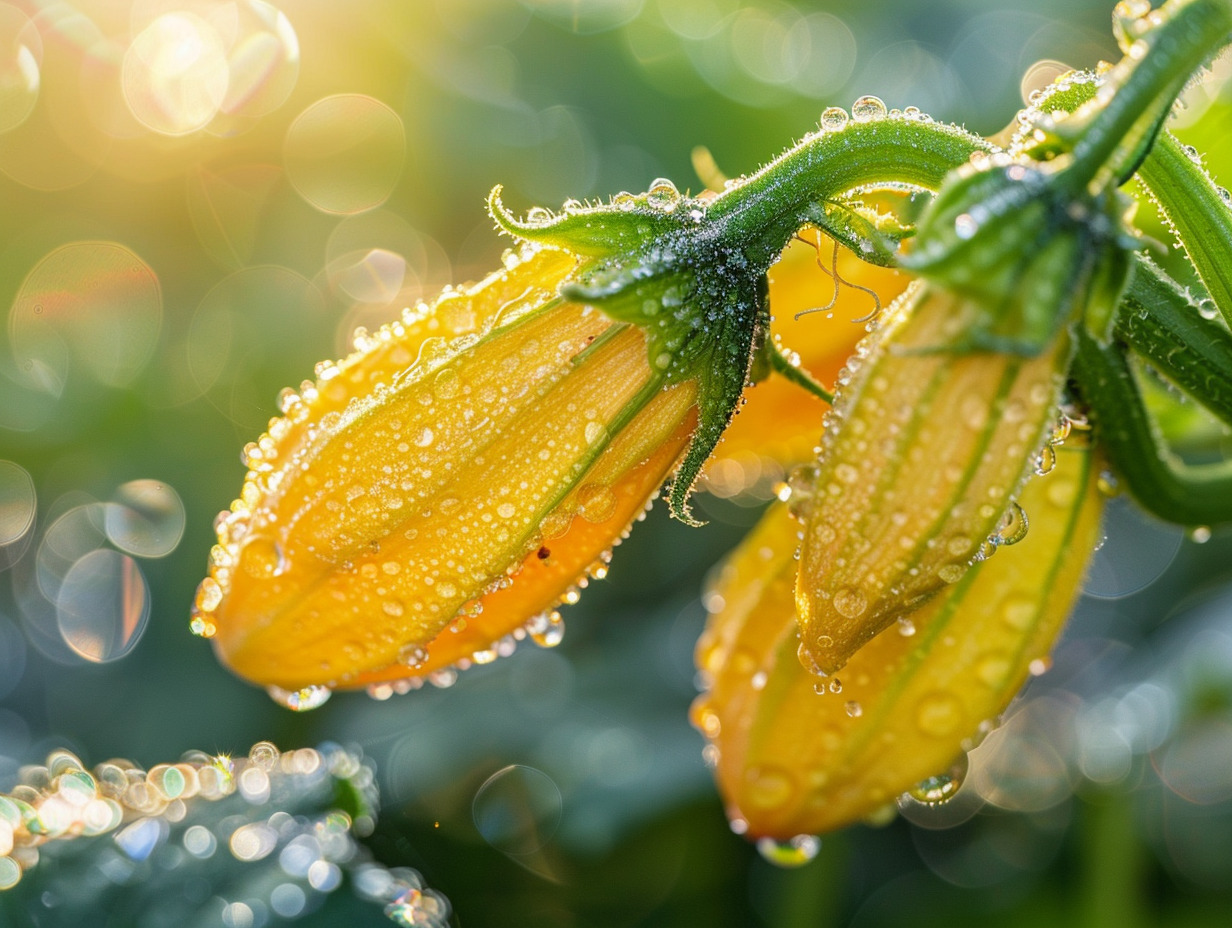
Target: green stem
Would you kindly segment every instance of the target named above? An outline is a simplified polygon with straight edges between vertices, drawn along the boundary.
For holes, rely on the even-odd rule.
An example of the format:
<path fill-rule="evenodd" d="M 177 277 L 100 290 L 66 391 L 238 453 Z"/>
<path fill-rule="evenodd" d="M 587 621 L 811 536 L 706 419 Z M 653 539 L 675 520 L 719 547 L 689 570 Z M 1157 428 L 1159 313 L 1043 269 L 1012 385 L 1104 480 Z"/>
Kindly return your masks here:
<path fill-rule="evenodd" d="M 1232 333 L 1219 321 L 1203 318 L 1189 296 L 1159 268 L 1139 255 L 1131 281 L 1116 315 L 1114 333 L 1157 370 L 1222 421 L 1232 425 Z"/>
<path fill-rule="evenodd" d="M 1149 155 L 1140 167 L 1139 177 L 1173 227 L 1178 239 L 1225 320 L 1232 326 L 1232 254 L 1227 247 L 1232 240 L 1232 211 L 1215 184 L 1201 165 L 1190 158 L 1179 141 L 1168 132 L 1163 132 L 1156 141 Z"/>
<path fill-rule="evenodd" d="M 1157 11 L 1161 19 L 1133 43 L 1125 59 L 1116 67 L 1091 102 L 1078 110 L 1074 117 L 1075 134 L 1069 170 L 1065 172 L 1077 191 L 1079 185 L 1101 189 L 1112 183 L 1121 183 L 1137 168 L 1173 102 L 1196 71 L 1226 43 L 1232 30 L 1232 0 L 1172 0 Z"/>
<path fill-rule="evenodd" d="M 1179 460 L 1164 444 L 1143 403 L 1134 376 L 1118 345 L 1102 346 L 1081 326 L 1076 327 L 1077 349 L 1072 370 L 1095 421 L 1101 446 L 1135 498 L 1145 509 L 1164 520 L 1187 525 L 1208 525 L 1232 522 L 1232 460 L 1203 465 L 1189 465 Z"/>
<path fill-rule="evenodd" d="M 856 188 L 872 184 L 894 183 L 936 190 L 948 172 L 968 160 L 974 151 L 992 151 L 992 144 L 958 127 L 905 116 L 886 116 L 847 123 L 843 128 L 815 133 L 709 204 L 707 218 L 722 226 L 724 240 L 747 243 L 742 250 L 751 263 L 768 266 L 800 227 L 821 217 L 818 206 Z"/>

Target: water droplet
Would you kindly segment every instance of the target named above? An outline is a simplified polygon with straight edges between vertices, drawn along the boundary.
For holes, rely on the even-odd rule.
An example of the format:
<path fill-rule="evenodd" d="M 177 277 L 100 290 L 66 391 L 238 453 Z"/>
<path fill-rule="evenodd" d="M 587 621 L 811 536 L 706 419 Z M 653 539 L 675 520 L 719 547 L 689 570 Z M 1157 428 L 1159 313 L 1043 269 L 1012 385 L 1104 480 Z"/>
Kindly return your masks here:
<path fill-rule="evenodd" d="M 1006 682 L 1013 665 L 1009 655 L 1002 652 L 991 652 L 981 656 L 976 666 L 976 674 L 982 683 L 994 690 L 1000 689 Z"/>
<path fill-rule="evenodd" d="M 312 710 L 324 704 L 332 696 L 332 691 L 329 687 L 321 685 L 311 685 L 297 690 L 288 690 L 275 686 L 268 686 L 267 691 L 268 695 L 278 704 L 293 711 L 300 712 Z"/>
<path fill-rule="evenodd" d="M 916 632 L 916 627 L 913 621 L 908 617 L 900 617 L 896 622 L 899 634 L 904 637 L 912 637 Z"/>
<path fill-rule="evenodd" d="M 1035 602 L 1024 598 L 1015 598 L 1007 601 L 1002 608 L 1002 617 L 1005 623 L 1017 631 L 1024 631 L 1030 627 L 1037 614 L 1037 606 Z"/>
<path fill-rule="evenodd" d="M 681 200 L 680 194 L 674 183 L 670 179 L 662 178 L 657 178 L 652 183 L 646 195 L 647 201 L 651 207 L 664 211 L 673 211 Z"/>
<path fill-rule="evenodd" d="M 565 628 L 564 622 L 559 613 L 553 612 L 541 614 L 532 619 L 526 626 L 531 639 L 536 645 L 545 648 L 553 648 L 560 644 L 563 639 Z"/>
<path fill-rule="evenodd" d="M 457 397 L 461 389 L 461 381 L 457 372 L 451 368 L 444 368 L 437 373 L 433 382 L 433 394 L 439 400 L 446 401 Z"/>
<path fill-rule="evenodd" d="M 490 776 L 478 789 L 472 803 L 472 816 L 477 830 L 492 847 L 515 858 L 533 854 L 541 849 L 553 837 L 560 822 L 563 806 L 560 790 L 550 776 L 538 769 L 522 765 L 508 765 Z"/>
<path fill-rule="evenodd" d="M 847 124 L 849 120 L 849 116 L 846 110 L 840 107 L 834 106 L 826 108 L 822 113 L 819 122 L 821 128 L 826 131 L 835 131 L 842 130 Z"/>
<path fill-rule="evenodd" d="M 868 600 L 864 593 L 856 588 L 846 587 L 835 591 L 832 602 L 835 610 L 845 617 L 853 619 L 857 618 L 868 609 Z"/>
<path fill-rule="evenodd" d="M 779 867 L 790 868 L 800 867 L 816 858 L 821 846 L 821 840 L 815 835 L 797 835 L 785 841 L 764 837 L 758 840 L 756 846 L 758 851 L 765 860 Z"/>
<path fill-rule="evenodd" d="M 429 660 L 429 654 L 427 650 L 421 646 L 416 644 L 409 644 L 402 647 L 398 652 L 397 659 L 400 664 L 412 669 L 417 669 L 423 666 Z"/>
<path fill-rule="evenodd" d="M 907 795 L 921 804 L 930 805 L 937 805 L 947 802 L 955 796 L 961 787 L 968 768 L 968 760 L 965 753 L 954 766 L 945 773 L 926 778 L 908 791 Z"/>
<path fill-rule="evenodd" d="M 612 516 L 617 506 L 617 499 L 610 487 L 598 484 L 587 484 L 578 489 L 578 511 L 581 516 L 588 521 L 594 523 L 602 522 Z"/>
<path fill-rule="evenodd" d="M 849 718 L 859 718 L 863 713 L 863 709 L 861 703 L 855 700 L 851 700 L 845 703 L 845 711 Z"/>
<path fill-rule="evenodd" d="M 794 779 L 786 770 L 774 766 L 752 767 L 746 773 L 749 787 L 748 801 L 751 806 L 769 810 L 782 808 L 789 803 L 797 791 Z"/>
<path fill-rule="evenodd" d="M 964 577 L 968 566 L 961 564 L 946 564 L 937 569 L 937 577 L 946 583 L 956 583 Z"/>
<path fill-rule="evenodd" d="M 1207 526 L 1194 526 L 1189 531 L 1188 536 L 1193 543 L 1204 544 L 1210 540 L 1212 534 L 1211 529 Z"/>
<path fill-rule="evenodd" d="M 996 543 L 1000 546 L 1010 546 L 1018 543 L 1026 537 L 1029 529 L 1029 521 L 1025 510 L 1015 501 L 1011 501 L 1009 508 L 1004 515 L 996 535 Z"/>
<path fill-rule="evenodd" d="M 942 737 L 952 733 L 959 727 L 963 718 L 963 707 L 957 696 L 939 691 L 922 697 L 916 712 L 916 724 L 921 732 L 929 736 Z"/>
<path fill-rule="evenodd" d="M 886 116 L 887 111 L 885 103 L 878 97 L 871 95 L 860 96 L 853 104 L 851 111 L 853 119 L 859 123 Z"/>
<path fill-rule="evenodd" d="M 274 540 L 266 536 L 255 535 L 246 540 L 240 552 L 239 559 L 240 568 L 248 575 L 258 579 L 265 579 L 281 575 L 286 571 L 287 563 L 281 546 Z"/>
<path fill-rule="evenodd" d="M 607 440 L 608 436 L 608 430 L 602 423 L 591 421 L 585 426 L 584 433 L 585 439 L 588 444 L 593 446 L 601 443 Z"/>
<path fill-rule="evenodd" d="M 1053 471 L 1057 463 L 1057 454 L 1055 448 L 1052 443 L 1048 443 L 1041 448 L 1035 462 L 1034 473 L 1038 476 L 1045 476 Z"/>

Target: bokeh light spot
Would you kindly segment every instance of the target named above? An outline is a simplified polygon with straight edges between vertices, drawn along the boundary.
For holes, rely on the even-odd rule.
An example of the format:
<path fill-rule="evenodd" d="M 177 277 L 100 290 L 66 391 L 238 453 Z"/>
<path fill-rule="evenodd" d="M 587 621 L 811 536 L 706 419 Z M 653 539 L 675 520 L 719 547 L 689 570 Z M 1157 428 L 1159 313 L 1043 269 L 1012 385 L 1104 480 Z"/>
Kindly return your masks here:
<path fill-rule="evenodd" d="M 183 135 L 205 127 L 219 111 L 227 94 L 229 83 L 228 63 L 223 43 L 217 32 L 208 22 L 191 13 L 175 12 L 158 17 L 137 36 L 125 54 L 122 72 L 123 95 L 135 118 L 153 131 L 170 136 Z"/>
<path fill-rule="evenodd" d="M 111 503 L 106 506 L 105 527 L 108 538 L 118 549 L 139 557 L 156 558 L 170 554 L 180 542 L 185 528 L 185 509 L 180 497 L 172 487 L 158 480 L 141 479 L 128 482 L 118 488 Z"/>
<path fill-rule="evenodd" d="M 41 79 L 40 72 L 43 54 L 42 40 L 37 29 L 25 14 L 12 5 L 0 2 L 0 133 L 8 132 L 20 126 L 30 115 L 38 101 Z"/>
<path fill-rule="evenodd" d="M 140 373 L 154 349 L 162 322 L 163 300 L 158 278 L 146 263 L 131 250 L 114 242 L 77 242 L 61 246 L 42 259 L 29 273 L 16 296 L 9 318 L 10 341 L 19 373 L 29 387 L 58 396 L 68 378 L 71 364 L 76 363 L 98 381 L 112 387 L 126 386 Z"/>
<path fill-rule="evenodd" d="M 33 480 L 25 469 L 10 461 L 0 460 L 0 571 L 9 566 L 20 556 L 16 549 L 26 541 L 33 525 L 36 509 L 36 494 Z"/>
<path fill-rule="evenodd" d="M 65 643 L 82 658 L 94 663 L 104 663 L 122 658 L 134 648 L 145 630 L 150 610 L 149 590 L 139 566 L 131 557 L 109 549 L 99 549 L 84 556 L 73 565 L 65 576 L 56 599 L 57 619 Z"/>
<path fill-rule="evenodd" d="M 1142 513 L 1135 504 L 1121 496 L 1109 501 L 1105 509 L 1102 528 L 1106 537 L 1090 564 L 1083 590 L 1086 595 L 1104 599 L 1121 598 L 1146 588 L 1163 574 L 1180 550 L 1184 536 L 1183 529 L 1161 523 Z"/>
<path fill-rule="evenodd" d="M 517 857 L 533 854 L 542 848 L 555 833 L 560 821 L 563 803 L 559 789 L 550 776 L 535 768 L 523 765 L 508 765 L 490 776 L 477 791 L 472 806 L 472 816 L 477 829 L 490 845 L 508 855 Z"/>
<path fill-rule="evenodd" d="M 235 5 L 238 13 L 237 34 L 227 56 L 229 80 L 226 94 L 220 110 L 228 116 L 258 117 L 273 111 L 288 98 L 298 78 L 300 61 L 299 42 L 295 31 L 287 17 L 278 9 L 262 0 L 245 0 Z"/>
<path fill-rule="evenodd" d="M 403 121 L 391 108 L 372 97 L 360 94 L 340 94 L 319 100 L 304 110 L 289 127 L 284 144 L 284 157 L 289 180 L 300 195 L 315 208 L 327 213 L 346 214 L 358 213 L 381 205 L 391 194 L 401 174 L 406 146 Z"/>

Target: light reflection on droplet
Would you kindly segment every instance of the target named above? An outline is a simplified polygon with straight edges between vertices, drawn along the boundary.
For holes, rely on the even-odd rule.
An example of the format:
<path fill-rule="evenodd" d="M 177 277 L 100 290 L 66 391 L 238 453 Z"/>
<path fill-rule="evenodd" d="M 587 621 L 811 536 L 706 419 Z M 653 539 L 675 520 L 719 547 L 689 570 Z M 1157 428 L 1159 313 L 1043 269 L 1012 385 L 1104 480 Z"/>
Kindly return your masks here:
<path fill-rule="evenodd" d="M 125 54 L 122 75 L 124 97 L 134 116 L 152 131 L 171 136 L 183 135 L 203 128 L 215 117 L 227 94 L 229 78 L 226 54 L 222 40 L 211 24 L 189 12 L 174 12 L 158 17 L 137 36 Z"/>
<path fill-rule="evenodd" d="M 24 553 L 34 523 L 37 501 L 33 480 L 25 469 L 10 461 L 0 460 L 0 571 L 9 567 Z"/>
<path fill-rule="evenodd" d="M 472 804 L 472 816 L 477 829 L 486 841 L 496 849 L 513 856 L 530 855 L 541 849 L 553 836 L 561 818 L 563 804 L 560 792 L 554 781 L 545 773 L 535 768 L 523 765 L 510 765 L 496 772 L 484 782 L 477 792 Z"/>
<path fill-rule="evenodd" d="M 185 509 L 179 496 L 172 487 L 162 481 L 142 479 L 125 483 L 116 490 L 112 502 L 106 505 L 105 528 L 108 538 L 115 546 L 128 553 L 139 557 L 156 558 L 170 554 L 179 544 L 185 530 Z"/>
<path fill-rule="evenodd" d="M 340 94 L 319 100 L 301 112 L 288 129 L 284 145 L 284 157 L 288 178 L 299 194 L 310 204 L 323 212 L 341 214 L 358 213 L 381 205 L 390 195 L 401 174 L 406 145 L 402 120 L 390 107 L 372 97 L 360 94 Z"/>
<path fill-rule="evenodd" d="M 128 556 L 106 548 L 90 552 L 76 562 L 65 576 L 56 599 L 57 620 L 63 640 L 80 656 L 93 663 L 103 663 L 120 659 L 130 652 L 144 633 L 150 610 L 149 590 L 139 566 Z"/>
<path fill-rule="evenodd" d="M 43 57 L 43 46 L 39 31 L 25 14 L 10 4 L 0 2 L 0 133 L 8 132 L 20 126 L 30 115 L 38 101 L 41 79 L 40 71 Z"/>
<path fill-rule="evenodd" d="M 76 365 L 107 386 L 126 386 L 140 373 L 155 347 L 162 321 L 163 303 L 159 280 L 149 266 L 131 250 L 115 242 L 88 241 L 65 244 L 44 257 L 26 276 L 14 302 L 8 324 L 18 372 L 30 387 L 58 395 L 69 378 L 71 366 Z"/>

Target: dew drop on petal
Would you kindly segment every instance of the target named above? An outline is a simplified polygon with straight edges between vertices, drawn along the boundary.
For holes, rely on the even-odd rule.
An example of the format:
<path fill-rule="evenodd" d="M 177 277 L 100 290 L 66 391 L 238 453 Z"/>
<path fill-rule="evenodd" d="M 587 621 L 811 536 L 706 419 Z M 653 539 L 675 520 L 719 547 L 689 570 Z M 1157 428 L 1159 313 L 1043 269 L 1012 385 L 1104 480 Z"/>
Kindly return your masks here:
<path fill-rule="evenodd" d="M 885 116 L 887 112 L 885 103 L 878 97 L 871 95 L 866 95 L 857 99 L 852 106 L 852 118 L 858 122 L 864 122 Z"/>
<path fill-rule="evenodd" d="M 868 599 L 862 591 L 853 587 L 845 587 L 835 592 L 833 598 L 833 605 L 836 611 L 847 618 L 856 619 L 868 609 Z"/>
<path fill-rule="evenodd" d="M 963 719 L 962 703 L 953 695 L 941 692 L 936 692 L 924 696 L 917 707 L 915 716 L 918 729 L 926 735 L 937 737 L 949 735 L 959 727 Z"/>
<path fill-rule="evenodd" d="M 757 850 L 765 860 L 779 867 L 790 868 L 800 867 L 816 858 L 821 846 L 821 840 L 815 835 L 798 835 L 784 841 L 763 837 L 757 841 Z"/>
<path fill-rule="evenodd" d="M 274 702 L 293 711 L 302 712 L 317 708 L 325 703 L 332 696 L 332 691 L 329 687 L 322 685 L 312 685 L 295 690 L 288 690 L 275 686 L 268 687 L 267 692 Z"/>
<path fill-rule="evenodd" d="M 849 120 L 849 116 L 846 110 L 840 107 L 834 106 L 826 108 L 822 113 L 819 122 L 821 128 L 826 131 L 837 131 L 843 129 L 847 124 Z"/>

